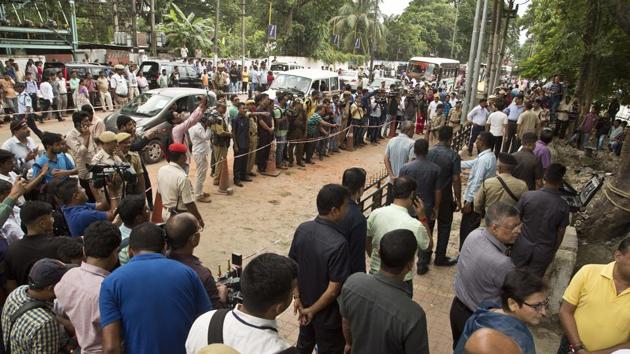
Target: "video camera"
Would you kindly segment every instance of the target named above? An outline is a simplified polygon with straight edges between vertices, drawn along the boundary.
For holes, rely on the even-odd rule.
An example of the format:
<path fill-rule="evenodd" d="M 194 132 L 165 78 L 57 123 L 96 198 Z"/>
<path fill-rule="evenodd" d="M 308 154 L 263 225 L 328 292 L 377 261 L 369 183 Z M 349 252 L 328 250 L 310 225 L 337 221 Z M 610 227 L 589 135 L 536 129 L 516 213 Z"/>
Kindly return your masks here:
<path fill-rule="evenodd" d="M 241 285 L 242 259 L 242 255 L 238 253 L 232 253 L 231 263 L 228 259 L 228 272 L 224 275 L 221 274 L 221 268 L 219 265 L 219 269 L 217 283 L 225 285 L 228 289 L 228 293 L 226 301 L 228 308 L 235 308 L 237 304 L 242 303 L 243 299 L 241 292 L 240 293 Z"/>
<path fill-rule="evenodd" d="M 95 188 L 102 188 L 106 185 L 107 181 L 112 179 L 111 178 L 116 174 L 120 175 L 124 183 L 135 183 L 137 178 L 136 174 L 134 173 L 130 164 L 126 163 L 120 163 L 122 164 L 110 165 L 103 164 L 93 165 L 87 164 L 87 168 L 92 174 L 92 178 L 93 184 Z"/>

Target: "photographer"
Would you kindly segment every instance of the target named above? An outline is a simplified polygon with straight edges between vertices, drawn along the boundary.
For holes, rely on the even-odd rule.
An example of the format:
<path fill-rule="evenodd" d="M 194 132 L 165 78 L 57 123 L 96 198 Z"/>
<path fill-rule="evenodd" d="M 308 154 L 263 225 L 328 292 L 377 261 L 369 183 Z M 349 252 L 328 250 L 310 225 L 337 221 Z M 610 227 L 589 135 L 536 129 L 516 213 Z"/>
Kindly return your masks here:
<path fill-rule="evenodd" d="M 197 257 L 193 255 L 195 247 L 199 246 L 201 229 L 196 218 L 191 213 L 181 213 L 172 217 L 167 221 L 166 226 L 167 243 L 170 250 L 168 258 L 175 260 L 188 266 L 196 272 L 205 288 L 212 305 L 212 309 L 226 308 L 227 293 L 228 289 L 224 284 L 217 284 L 209 268 L 205 267 Z"/>
<path fill-rule="evenodd" d="M 144 195 L 146 188 L 145 186 L 144 171 L 140 156 L 137 152 L 130 151 L 132 136 L 128 133 L 123 132 L 116 134 L 116 139 L 118 146 L 117 153 L 123 163 L 127 163 L 130 167 L 129 170 L 130 176 L 126 187 L 125 194 L 139 194 Z"/>
<path fill-rule="evenodd" d="M 209 344 L 222 342 L 241 353 L 258 353 L 262 354 L 283 353 L 292 353 L 295 348 L 290 347 L 278 334 L 276 318 L 288 308 L 291 303 L 298 273 L 297 264 L 289 258 L 271 253 L 266 253 L 256 257 L 244 268 L 241 278 L 241 291 L 243 295 L 243 304 L 239 305 L 233 310 L 220 310 L 207 312 L 196 319 L 191 328 L 186 341 L 186 354 L 196 354 L 202 348 Z M 210 334 L 214 334 L 218 332 L 222 338 L 208 338 Z"/>
<path fill-rule="evenodd" d="M 62 210 L 67 224 L 70 231 L 71 236 L 76 237 L 83 235 L 85 228 L 95 221 L 104 220 L 112 221 L 115 217 L 117 208 L 121 195 L 121 184 L 114 181 L 115 179 L 107 180 L 107 189 L 110 200 L 106 200 L 99 192 L 95 194 L 96 203 L 87 203 L 87 195 L 84 188 L 79 185 L 77 179 L 69 178 L 62 182 L 57 187 L 57 194 L 63 203 Z"/>
<path fill-rule="evenodd" d="M 91 162 L 97 151 L 97 147 L 90 129 L 91 124 L 88 113 L 83 111 L 78 111 L 73 113 L 72 118 L 74 128 L 66 135 L 65 141 L 77 166 L 80 185 L 85 188 L 90 202 L 94 202 L 94 197 L 89 186 L 90 182 L 90 173 L 87 164 Z"/>

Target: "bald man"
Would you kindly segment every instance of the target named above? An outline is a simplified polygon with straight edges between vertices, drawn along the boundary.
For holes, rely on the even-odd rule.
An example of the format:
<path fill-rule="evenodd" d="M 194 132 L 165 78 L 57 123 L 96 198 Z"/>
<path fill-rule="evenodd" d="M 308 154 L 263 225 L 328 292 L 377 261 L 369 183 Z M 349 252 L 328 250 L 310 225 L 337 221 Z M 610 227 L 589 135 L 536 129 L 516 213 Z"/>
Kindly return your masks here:
<path fill-rule="evenodd" d="M 194 249 L 199 245 L 200 239 L 200 234 L 202 230 L 197 219 L 193 214 L 185 212 L 177 214 L 169 218 L 166 224 L 167 241 L 170 251 L 168 258 L 178 261 L 190 267 L 197 273 L 203 284 L 211 301 L 213 309 L 222 308 L 226 308 L 227 288 L 222 284 L 217 284 L 210 270 L 202 264 L 200 260 L 193 254 Z"/>
<path fill-rule="evenodd" d="M 488 328 L 481 328 L 473 333 L 466 343 L 463 352 L 465 354 L 521 354 L 522 352 L 514 340 L 502 333 L 496 330 Z"/>

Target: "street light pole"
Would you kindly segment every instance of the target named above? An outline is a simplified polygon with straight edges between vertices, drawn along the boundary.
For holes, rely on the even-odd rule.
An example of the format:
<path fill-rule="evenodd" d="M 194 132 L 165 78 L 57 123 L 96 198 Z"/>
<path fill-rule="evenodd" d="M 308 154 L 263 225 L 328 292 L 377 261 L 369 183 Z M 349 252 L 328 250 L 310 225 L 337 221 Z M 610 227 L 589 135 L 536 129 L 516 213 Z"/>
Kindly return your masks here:
<path fill-rule="evenodd" d="M 476 83 L 473 85 L 472 78 L 474 61 L 477 45 L 477 41 L 479 33 L 479 24 L 481 9 L 481 0 L 477 0 L 476 5 L 475 15 L 472 34 L 468 60 L 467 65 L 466 72 L 465 85 L 466 83 L 465 92 L 466 95 L 464 99 L 462 121 L 462 124 L 470 108 L 468 103 L 471 102 L 470 96 L 476 96 Z M 473 94 L 473 86 L 475 92 Z"/>
<path fill-rule="evenodd" d="M 483 51 L 483 44 L 485 32 L 485 27 L 487 16 L 488 0 L 484 0 L 483 7 L 483 13 L 481 21 L 481 27 L 479 35 L 474 71 L 473 78 L 473 82 L 474 86 L 472 94 L 469 101 L 469 107 L 472 107 L 476 98 L 477 90 L 477 84 L 479 79 L 479 75 L 481 60 L 481 55 Z"/>
<path fill-rule="evenodd" d="M 136 0 L 131 0 L 131 13 L 132 19 L 131 17 L 132 27 L 132 45 L 134 50 L 137 50 L 138 45 L 137 28 L 137 13 Z"/>
<path fill-rule="evenodd" d="M 155 57 L 156 55 L 157 57 L 157 36 L 155 24 L 155 0 L 151 0 L 150 5 L 151 9 L 150 10 L 151 32 L 151 55 Z"/>
<path fill-rule="evenodd" d="M 77 53 L 78 47 L 78 35 L 77 28 L 76 11 L 76 7 L 75 0 L 69 0 L 70 10 L 71 29 L 72 43 L 72 53 L 74 61 L 78 61 Z"/>
<path fill-rule="evenodd" d="M 215 69 L 217 67 L 218 59 L 218 40 L 219 20 L 219 16 L 220 0 L 216 0 L 216 13 L 215 17 L 214 34 L 214 65 Z"/>
<path fill-rule="evenodd" d="M 457 26 L 459 7 L 458 0 L 454 0 L 455 12 L 455 18 L 453 28 L 453 32 L 451 46 L 450 58 L 453 59 L 454 55 L 455 39 L 456 38 Z"/>
<path fill-rule="evenodd" d="M 245 43 L 245 0 L 241 0 L 241 65 L 242 71 L 245 66 L 245 50 L 246 52 Z"/>

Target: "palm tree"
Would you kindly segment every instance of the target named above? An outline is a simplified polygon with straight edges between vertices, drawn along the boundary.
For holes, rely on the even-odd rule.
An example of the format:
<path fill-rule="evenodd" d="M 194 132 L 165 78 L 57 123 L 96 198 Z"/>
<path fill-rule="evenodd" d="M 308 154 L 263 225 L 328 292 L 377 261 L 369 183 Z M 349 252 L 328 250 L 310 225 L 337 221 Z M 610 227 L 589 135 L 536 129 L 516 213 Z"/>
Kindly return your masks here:
<path fill-rule="evenodd" d="M 167 45 L 174 49 L 184 47 L 191 49 L 198 48 L 205 52 L 212 49 L 213 43 L 211 39 L 214 29 L 212 19 L 208 18 L 195 17 L 195 14 L 191 12 L 187 17 L 175 3 L 170 3 L 171 7 L 168 13 L 164 15 L 164 21 L 159 27 L 160 31 L 164 32 L 167 38 Z"/>
<path fill-rule="evenodd" d="M 339 14 L 335 16 L 329 21 L 333 28 L 334 33 L 338 34 L 343 40 L 344 47 L 349 50 L 351 47 L 354 54 L 355 50 L 355 41 L 359 37 L 363 53 L 370 55 L 371 60 L 370 67 L 372 71 L 374 56 L 377 46 L 382 46 L 385 38 L 385 28 L 380 20 L 379 5 L 382 0 L 353 0 L 339 8 Z"/>

